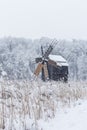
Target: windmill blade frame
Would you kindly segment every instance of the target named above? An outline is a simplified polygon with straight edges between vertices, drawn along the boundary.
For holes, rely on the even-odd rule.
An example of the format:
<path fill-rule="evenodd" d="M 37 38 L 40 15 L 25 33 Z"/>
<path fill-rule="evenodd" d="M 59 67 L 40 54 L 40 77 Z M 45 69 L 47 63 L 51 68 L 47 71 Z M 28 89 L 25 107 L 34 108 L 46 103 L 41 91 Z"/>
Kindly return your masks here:
<path fill-rule="evenodd" d="M 53 41 L 52 39 L 52 41 L 48 48 L 44 54 L 44 56 L 43 54 L 44 59 L 48 59 L 49 54 L 50 54 L 55 46 L 58 42 L 58 41 L 54 39 Z"/>

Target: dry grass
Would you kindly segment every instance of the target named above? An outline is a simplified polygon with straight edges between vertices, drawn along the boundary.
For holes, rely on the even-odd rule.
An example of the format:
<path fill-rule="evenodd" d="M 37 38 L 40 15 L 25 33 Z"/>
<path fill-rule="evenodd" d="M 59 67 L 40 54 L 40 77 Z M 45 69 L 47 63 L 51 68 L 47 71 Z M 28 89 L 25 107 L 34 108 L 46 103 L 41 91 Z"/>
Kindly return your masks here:
<path fill-rule="evenodd" d="M 32 81 L 2 81 L 0 84 L 0 128 L 2 128 L 6 130 L 29 130 L 34 127 L 35 129 L 36 130 L 38 129 L 38 125 L 37 121 L 40 119 L 48 120 L 48 118 L 53 118 L 55 115 L 57 109 L 65 106 L 69 106 L 70 107 L 73 103 L 74 105 L 76 101 L 80 99 L 86 99 L 87 97 L 87 87 L 86 82 L 71 82 L 67 83 L 51 82 Z M 31 119 L 31 123 L 30 121 Z"/>

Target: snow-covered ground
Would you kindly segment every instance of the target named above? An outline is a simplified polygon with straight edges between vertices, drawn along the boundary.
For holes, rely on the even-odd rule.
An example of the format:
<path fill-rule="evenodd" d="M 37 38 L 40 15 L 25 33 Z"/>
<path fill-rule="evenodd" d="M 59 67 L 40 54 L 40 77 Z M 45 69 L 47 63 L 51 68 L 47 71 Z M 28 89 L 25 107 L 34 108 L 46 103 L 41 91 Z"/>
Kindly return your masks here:
<path fill-rule="evenodd" d="M 5 130 L 55 130 L 84 130 L 82 129 L 87 130 L 87 124 L 86 126 L 87 116 L 87 100 L 86 102 L 87 96 L 87 82 L 71 82 L 67 83 L 53 82 L 43 82 L 39 80 L 37 81 L 6 81 L 2 80 L 1 82 L 0 80 L 0 130 L 4 129 Z"/>
<path fill-rule="evenodd" d="M 41 128 L 42 126 L 43 130 L 87 130 L 87 101 L 81 101 L 74 107 L 68 108 L 64 110 L 58 110 L 56 114 L 55 118 L 48 120 L 50 121 L 45 122 L 41 121 L 39 123 Z"/>

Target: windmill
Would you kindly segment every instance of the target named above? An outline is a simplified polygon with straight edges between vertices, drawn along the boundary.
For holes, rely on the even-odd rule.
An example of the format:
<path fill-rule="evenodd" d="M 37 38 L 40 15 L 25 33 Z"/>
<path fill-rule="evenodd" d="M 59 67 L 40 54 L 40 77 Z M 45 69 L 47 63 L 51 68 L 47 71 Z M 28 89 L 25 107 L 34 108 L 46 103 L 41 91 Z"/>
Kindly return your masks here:
<path fill-rule="evenodd" d="M 39 75 L 42 70 L 42 79 L 45 80 L 49 78 L 49 75 L 48 64 L 52 64 L 50 65 L 57 67 L 56 62 L 52 60 L 49 59 L 49 56 L 55 46 L 58 42 L 57 40 L 53 40 L 45 52 L 44 54 L 43 48 L 41 45 L 41 52 L 42 56 L 35 59 L 36 63 L 38 63 L 37 68 L 36 68 L 34 73 L 37 77 Z"/>
<path fill-rule="evenodd" d="M 40 73 L 41 71 L 42 73 L 42 80 L 44 80 L 45 82 L 46 79 L 57 80 L 55 81 L 62 80 L 65 82 L 68 80 L 68 64 L 66 60 L 60 55 L 51 55 L 51 53 L 53 49 L 56 45 L 58 42 L 57 40 L 53 40 L 45 52 L 44 53 L 42 45 L 41 47 L 41 57 L 36 58 L 35 60 L 37 64 L 38 64 L 36 69 L 35 70 L 34 75 L 38 76 Z"/>

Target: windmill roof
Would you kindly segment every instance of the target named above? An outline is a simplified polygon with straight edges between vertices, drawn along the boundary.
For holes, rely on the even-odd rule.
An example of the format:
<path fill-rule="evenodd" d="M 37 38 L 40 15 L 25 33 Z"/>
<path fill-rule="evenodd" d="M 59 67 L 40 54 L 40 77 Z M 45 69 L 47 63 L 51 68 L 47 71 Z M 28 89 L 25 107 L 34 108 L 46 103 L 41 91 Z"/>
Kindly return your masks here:
<path fill-rule="evenodd" d="M 64 58 L 60 55 L 49 55 L 49 59 L 50 59 L 56 62 L 58 64 L 56 65 L 63 66 L 68 66 L 68 64 L 65 58 Z"/>

